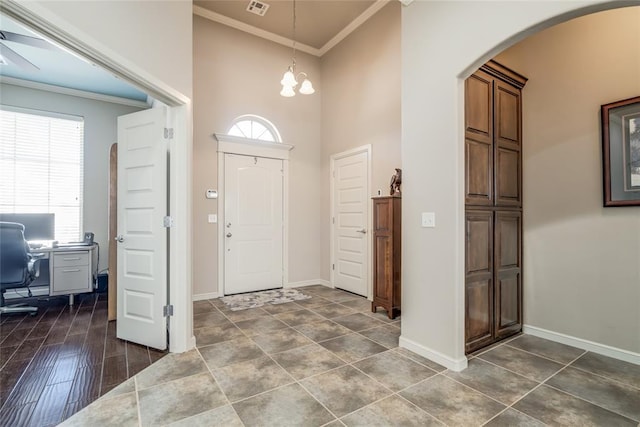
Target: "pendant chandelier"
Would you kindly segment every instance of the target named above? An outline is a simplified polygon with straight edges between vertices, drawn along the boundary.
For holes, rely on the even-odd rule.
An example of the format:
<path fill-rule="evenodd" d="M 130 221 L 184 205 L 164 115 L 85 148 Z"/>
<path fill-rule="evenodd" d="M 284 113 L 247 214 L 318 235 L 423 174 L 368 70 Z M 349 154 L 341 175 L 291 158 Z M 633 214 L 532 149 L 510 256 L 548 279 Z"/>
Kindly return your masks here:
<path fill-rule="evenodd" d="M 305 95 L 313 94 L 315 91 L 311 82 L 308 78 L 307 74 L 303 72 L 296 73 L 295 67 L 296 65 L 295 59 L 296 53 L 296 43 L 295 39 L 296 33 L 296 0 L 293 0 L 293 25 L 292 38 L 293 44 L 292 65 L 288 66 L 287 70 L 284 75 L 281 81 L 282 88 L 280 95 L 284 97 L 292 97 L 296 94 L 294 89 L 298 84 L 298 79 L 303 79 L 298 92 Z"/>

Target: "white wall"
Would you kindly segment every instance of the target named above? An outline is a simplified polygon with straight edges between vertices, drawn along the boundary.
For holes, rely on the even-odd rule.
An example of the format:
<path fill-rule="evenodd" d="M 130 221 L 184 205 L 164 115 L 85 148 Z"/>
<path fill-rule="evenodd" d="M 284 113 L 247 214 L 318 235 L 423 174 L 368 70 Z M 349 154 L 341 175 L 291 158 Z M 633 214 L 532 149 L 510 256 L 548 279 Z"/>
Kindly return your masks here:
<path fill-rule="evenodd" d="M 194 260 L 194 297 L 220 292 L 217 281 L 218 268 L 217 263 L 217 224 L 207 224 L 207 214 L 223 212 L 217 200 L 205 199 L 205 189 L 218 189 L 217 178 L 217 146 L 213 133 L 226 133 L 235 118 L 245 114 L 256 114 L 269 120 L 278 128 L 284 143 L 296 146 L 290 154 L 289 227 L 289 283 L 319 279 L 321 254 L 319 245 L 321 213 L 320 194 L 320 111 L 323 89 L 320 79 L 319 59 L 297 51 L 296 58 L 297 70 L 307 72 L 317 92 L 308 96 L 298 94 L 292 98 L 284 98 L 279 95 L 281 87 L 279 83 L 286 68 L 291 62 L 291 49 L 194 15 L 194 165 L 193 178 L 194 200 L 193 218 Z"/>
<path fill-rule="evenodd" d="M 408 346 L 455 369 L 466 367 L 464 352 L 464 205 L 463 118 L 464 114 L 463 79 L 498 52 L 539 29 L 584 13 L 602 8 L 605 2 L 547 2 L 543 1 L 515 2 L 468 1 L 464 2 L 427 2 L 415 1 L 402 10 L 402 148 L 403 182 L 403 316 L 401 345 Z M 430 229 L 420 228 L 420 213 L 424 211 L 435 211 L 437 228 Z"/>
<path fill-rule="evenodd" d="M 2 95 L 2 104 L 37 110 L 51 111 L 84 117 L 84 170 L 83 231 L 91 231 L 95 233 L 95 239 L 100 245 L 100 257 L 99 270 L 106 269 L 108 265 L 108 203 L 109 181 L 109 154 L 110 146 L 117 141 L 117 117 L 140 110 L 140 108 L 32 89 L 10 85 L 2 84 L 0 88 Z"/>
<path fill-rule="evenodd" d="M 376 195 L 379 188 L 383 195 L 388 195 L 390 178 L 401 165 L 400 154 L 401 123 L 400 118 L 400 76 L 401 70 L 400 39 L 400 2 L 391 2 L 345 39 L 321 58 L 323 90 L 322 99 L 322 220 L 322 278 L 329 281 L 330 267 L 330 156 L 363 145 L 372 144 L 372 186 L 370 196 Z"/>
<path fill-rule="evenodd" d="M 640 92 L 640 6 L 604 12 L 587 16 L 556 26 L 530 37 L 499 55 L 497 60 L 530 78 L 523 95 L 524 218 L 524 315 L 526 324 L 634 352 L 640 353 L 640 214 L 640 207 L 602 208 L 602 164 L 599 107 L 604 104 L 637 96 Z"/>
<path fill-rule="evenodd" d="M 83 43 L 96 49 L 138 75 L 159 84 L 168 91 L 180 93 L 190 99 L 192 90 L 192 0 L 155 1 L 157 0 L 97 1 L 44 1 L 21 2 L 22 6 L 28 9 L 72 35 L 78 37 Z"/>

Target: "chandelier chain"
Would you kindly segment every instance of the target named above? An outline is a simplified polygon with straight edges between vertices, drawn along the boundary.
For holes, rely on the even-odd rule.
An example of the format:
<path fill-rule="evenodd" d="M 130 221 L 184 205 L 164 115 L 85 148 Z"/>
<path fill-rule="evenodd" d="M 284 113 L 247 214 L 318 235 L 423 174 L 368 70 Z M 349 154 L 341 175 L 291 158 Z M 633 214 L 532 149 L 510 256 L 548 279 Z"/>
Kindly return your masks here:
<path fill-rule="evenodd" d="M 293 52 L 293 64 L 295 68 L 296 45 L 296 17 L 297 19 L 296 12 L 296 0 L 293 0 L 293 25 L 292 38 L 293 44 L 292 42 Z"/>

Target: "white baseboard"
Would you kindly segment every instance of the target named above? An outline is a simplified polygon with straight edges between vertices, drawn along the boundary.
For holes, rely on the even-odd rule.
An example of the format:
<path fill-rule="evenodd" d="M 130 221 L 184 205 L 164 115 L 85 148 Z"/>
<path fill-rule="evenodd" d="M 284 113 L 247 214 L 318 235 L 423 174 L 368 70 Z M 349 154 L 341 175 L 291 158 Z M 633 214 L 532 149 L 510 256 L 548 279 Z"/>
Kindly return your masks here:
<path fill-rule="evenodd" d="M 284 288 L 294 288 L 307 286 L 314 285 L 321 285 L 326 286 L 332 288 L 331 284 L 327 280 L 319 279 L 312 279 L 314 280 L 310 280 L 295 282 L 291 282 L 284 286 Z"/>
<path fill-rule="evenodd" d="M 194 294 L 192 297 L 192 301 L 198 301 L 212 299 L 220 297 L 218 292 L 212 292 L 210 293 L 198 294 Z"/>
<path fill-rule="evenodd" d="M 527 334 L 535 336 L 571 346 L 620 360 L 640 365 L 640 354 L 587 340 L 548 330 L 529 325 L 523 325 L 523 332 Z"/>
<path fill-rule="evenodd" d="M 400 336 L 399 341 L 399 346 L 412 351 L 453 371 L 459 372 L 463 370 L 467 367 L 468 361 L 466 357 L 463 357 L 458 359 L 454 359 L 434 350 L 430 349 L 407 338 Z"/>

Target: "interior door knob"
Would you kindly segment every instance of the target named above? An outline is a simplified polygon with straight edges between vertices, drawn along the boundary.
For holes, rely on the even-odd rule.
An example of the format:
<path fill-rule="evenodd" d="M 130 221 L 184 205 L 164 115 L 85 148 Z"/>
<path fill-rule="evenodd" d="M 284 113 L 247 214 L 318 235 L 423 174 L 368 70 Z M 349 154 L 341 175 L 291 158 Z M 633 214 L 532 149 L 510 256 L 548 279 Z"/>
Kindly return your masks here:
<path fill-rule="evenodd" d="M 114 240 L 116 240 L 118 242 L 122 243 L 124 241 L 124 237 L 121 235 L 119 235 L 114 238 Z"/>
<path fill-rule="evenodd" d="M 357 232 L 364 234 L 368 233 L 366 232 L 368 231 L 364 228 L 360 230 L 357 230 Z"/>
<path fill-rule="evenodd" d="M 232 237 L 232 232 L 231 234 L 230 232 L 226 234 L 226 237 Z"/>

